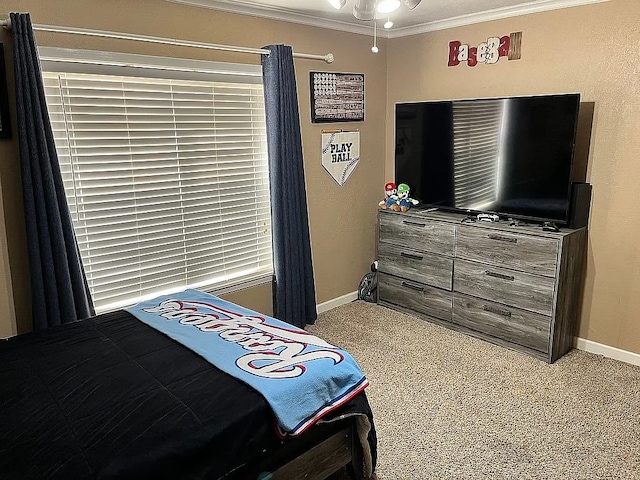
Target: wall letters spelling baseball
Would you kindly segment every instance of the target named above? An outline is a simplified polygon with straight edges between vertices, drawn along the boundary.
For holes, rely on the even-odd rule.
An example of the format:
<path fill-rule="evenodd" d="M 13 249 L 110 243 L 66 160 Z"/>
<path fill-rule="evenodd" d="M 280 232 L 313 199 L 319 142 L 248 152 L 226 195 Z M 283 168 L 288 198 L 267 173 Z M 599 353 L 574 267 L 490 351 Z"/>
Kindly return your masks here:
<path fill-rule="evenodd" d="M 496 64 L 501 57 L 508 57 L 508 60 L 517 60 L 521 58 L 521 50 L 522 32 L 515 32 L 507 36 L 488 38 L 486 42 L 481 43 L 476 47 L 471 47 L 458 41 L 451 41 L 449 44 L 449 53 L 448 66 L 457 66 L 462 62 L 466 62 L 468 66 L 473 67 L 479 63 L 486 64 Z"/>

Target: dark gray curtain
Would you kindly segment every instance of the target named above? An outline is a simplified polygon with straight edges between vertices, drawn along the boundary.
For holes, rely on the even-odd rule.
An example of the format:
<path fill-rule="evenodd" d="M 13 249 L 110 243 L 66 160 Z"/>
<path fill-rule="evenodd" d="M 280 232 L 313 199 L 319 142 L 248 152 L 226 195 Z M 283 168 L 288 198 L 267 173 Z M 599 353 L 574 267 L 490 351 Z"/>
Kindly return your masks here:
<path fill-rule="evenodd" d="M 291 47 L 282 45 L 267 46 L 271 54 L 262 56 L 269 164 L 274 269 L 273 300 L 274 317 L 300 327 L 315 322 L 317 316 L 309 231 L 307 205 L 296 81 Z"/>
<path fill-rule="evenodd" d="M 86 280 L 68 208 L 45 100 L 44 90 L 36 44 L 29 14 L 12 14 L 10 16 L 13 36 L 18 135 L 19 143 L 32 296 L 33 326 L 37 330 L 87 317 L 95 313 Z"/>

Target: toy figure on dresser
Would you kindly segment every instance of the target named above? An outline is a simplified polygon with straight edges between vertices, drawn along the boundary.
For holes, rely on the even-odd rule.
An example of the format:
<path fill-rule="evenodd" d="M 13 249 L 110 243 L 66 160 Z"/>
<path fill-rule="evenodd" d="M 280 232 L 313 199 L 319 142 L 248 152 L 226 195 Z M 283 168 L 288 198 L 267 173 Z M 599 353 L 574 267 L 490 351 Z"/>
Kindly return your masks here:
<path fill-rule="evenodd" d="M 396 184 L 393 182 L 389 182 L 385 184 L 385 198 L 379 202 L 379 206 L 383 209 L 387 209 L 388 208 L 397 211 L 401 210 L 397 202 L 398 200 Z"/>
<path fill-rule="evenodd" d="M 416 205 L 419 203 L 418 200 L 413 199 L 409 197 L 410 188 L 407 184 L 401 183 L 403 184 L 398 185 L 397 191 L 399 211 L 405 212 L 410 209 L 412 205 Z"/>

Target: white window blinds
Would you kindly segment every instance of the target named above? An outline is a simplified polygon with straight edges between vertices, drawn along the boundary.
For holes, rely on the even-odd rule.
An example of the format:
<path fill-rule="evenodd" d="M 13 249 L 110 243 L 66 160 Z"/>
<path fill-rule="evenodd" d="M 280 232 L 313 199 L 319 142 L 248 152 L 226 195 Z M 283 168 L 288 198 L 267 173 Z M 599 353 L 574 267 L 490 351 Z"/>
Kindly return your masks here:
<path fill-rule="evenodd" d="M 270 276 L 272 268 L 269 190 L 262 84 L 232 82 L 193 80 L 141 76 L 138 70 L 134 76 L 73 73 L 43 62 L 46 96 L 67 197 L 90 289 L 98 312 L 114 309 L 163 293 L 169 293 L 188 287 L 216 291 Z"/>
<path fill-rule="evenodd" d="M 454 157 L 455 201 L 456 205 L 467 205 L 474 210 L 483 210 L 491 207 L 499 196 L 499 174 L 501 147 L 499 134 L 505 113 L 506 102 L 484 101 L 473 102 L 455 102 L 453 108 L 454 144 Z"/>

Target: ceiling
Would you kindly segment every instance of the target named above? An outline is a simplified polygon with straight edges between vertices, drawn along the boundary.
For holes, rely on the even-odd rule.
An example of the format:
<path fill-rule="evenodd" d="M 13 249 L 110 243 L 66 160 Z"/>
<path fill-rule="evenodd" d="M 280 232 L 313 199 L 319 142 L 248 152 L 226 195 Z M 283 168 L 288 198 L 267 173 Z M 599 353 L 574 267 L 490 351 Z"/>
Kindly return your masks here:
<path fill-rule="evenodd" d="M 392 38 L 515 16 L 588 4 L 604 2 L 610 0 L 423 0 L 414 10 L 410 10 L 403 4 L 400 9 L 388 16 L 395 24 L 390 30 L 379 29 L 380 36 Z M 363 22 L 353 18 L 352 11 L 355 0 L 347 0 L 347 4 L 342 10 L 336 10 L 330 6 L 326 0 L 167 0 L 172 2 L 261 17 L 278 19 L 298 23 L 370 35 L 373 22 Z M 387 15 L 378 17 L 379 27 L 387 20 Z"/>

